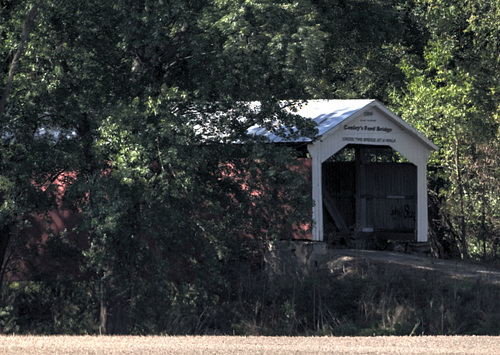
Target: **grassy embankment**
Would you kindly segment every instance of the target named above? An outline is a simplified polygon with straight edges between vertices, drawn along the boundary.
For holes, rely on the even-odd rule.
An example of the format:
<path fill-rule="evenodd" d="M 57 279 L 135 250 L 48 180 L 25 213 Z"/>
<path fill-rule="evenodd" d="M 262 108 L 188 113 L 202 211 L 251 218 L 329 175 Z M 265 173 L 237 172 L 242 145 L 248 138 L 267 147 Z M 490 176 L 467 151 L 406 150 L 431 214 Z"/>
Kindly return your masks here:
<path fill-rule="evenodd" d="M 212 299 L 206 299 L 204 304 L 186 303 L 174 309 L 166 299 L 162 305 L 165 312 L 160 314 L 156 306 L 150 306 L 154 319 L 147 315 L 140 304 L 130 304 L 128 320 L 128 328 L 131 334 L 214 334 L 239 335 L 324 335 L 345 336 L 400 335 L 500 335 L 500 286 L 487 280 L 458 278 L 441 272 L 360 258 L 339 257 L 305 273 L 299 268 L 275 277 L 249 271 L 245 264 L 241 265 L 231 292 Z M 23 334 L 98 334 L 99 303 L 98 292 L 89 293 L 89 285 L 81 284 L 77 285 L 61 284 L 46 285 L 36 284 L 36 287 L 24 285 L 3 296 L 10 303 L 0 311 L 0 322 L 3 332 Z"/>

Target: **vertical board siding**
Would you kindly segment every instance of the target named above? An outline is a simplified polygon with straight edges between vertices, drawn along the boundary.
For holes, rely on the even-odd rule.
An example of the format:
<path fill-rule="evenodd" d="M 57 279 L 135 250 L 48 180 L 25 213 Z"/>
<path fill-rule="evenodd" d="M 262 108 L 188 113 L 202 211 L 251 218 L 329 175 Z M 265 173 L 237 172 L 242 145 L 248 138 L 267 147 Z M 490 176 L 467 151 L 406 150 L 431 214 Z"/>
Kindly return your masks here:
<path fill-rule="evenodd" d="M 355 166 L 354 162 L 325 162 L 323 165 L 323 184 L 325 189 L 335 202 L 338 209 L 343 218 L 346 225 L 351 228 L 354 228 L 356 222 L 355 219 L 355 185 L 356 181 Z"/>
<path fill-rule="evenodd" d="M 416 204 L 417 187 L 416 182 L 416 166 L 408 163 L 375 163 L 366 165 L 366 184 L 367 190 L 365 194 L 367 202 L 367 227 L 373 227 L 375 230 L 397 232 L 413 232 L 415 228 Z"/>
<path fill-rule="evenodd" d="M 324 162 L 322 168 L 324 188 L 333 200 L 345 223 L 353 231 L 356 227 L 369 227 L 376 231 L 400 233 L 413 233 L 415 229 L 416 217 L 417 186 L 416 181 L 416 166 L 410 163 L 369 163 L 364 166 L 365 174 L 365 181 L 364 185 L 365 191 L 361 191 L 361 198 L 366 201 L 366 225 L 360 226 L 356 224 L 356 168 L 354 162 Z"/>

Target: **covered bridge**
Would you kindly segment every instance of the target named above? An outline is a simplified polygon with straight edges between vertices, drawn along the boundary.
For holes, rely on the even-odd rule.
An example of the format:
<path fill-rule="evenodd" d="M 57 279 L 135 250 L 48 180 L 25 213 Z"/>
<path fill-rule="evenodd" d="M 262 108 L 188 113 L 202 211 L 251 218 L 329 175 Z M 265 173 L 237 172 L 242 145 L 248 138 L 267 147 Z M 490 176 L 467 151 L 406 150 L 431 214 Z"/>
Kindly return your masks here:
<path fill-rule="evenodd" d="M 294 139 L 280 137 L 262 127 L 256 126 L 250 128 L 249 133 L 266 137 L 272 142 L 307 147 L 307 154 L 311 162 L 313 208 L 312 215 L 313 220 L 312 241 L 325 241 L 327 232 L 337 235 L 371 235 L 380 238 L 426 242 L 428 237 L 427 173 L 427 161 L 432 151 L 439 149 L 435 144 L 376 100 L 311 100 L 299 107 L 296 114 L 314 121 L 318 130 L 316 138 L 299 137 Z"/>

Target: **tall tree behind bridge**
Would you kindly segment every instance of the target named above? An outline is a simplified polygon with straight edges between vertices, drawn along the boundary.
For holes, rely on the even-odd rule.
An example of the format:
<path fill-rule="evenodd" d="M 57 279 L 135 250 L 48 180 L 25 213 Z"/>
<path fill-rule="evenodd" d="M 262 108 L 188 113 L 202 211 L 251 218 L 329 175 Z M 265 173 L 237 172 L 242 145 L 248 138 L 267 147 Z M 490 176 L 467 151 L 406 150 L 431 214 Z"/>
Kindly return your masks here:
<path fill-rule="evenodd" d="M 406 75 L 408 84 L 396 101 L 396 105 L 400 108 L 402 116 L 436 142 L 442 148 L 433 157 L 432 164 L 436 169 L 430 177 L 441 204 L 441 227 L 446 230 L 444 237 L 460 246 L 462 256 L 498 260 L 498 238 L 500 230 L 500 206 L 498 202 L 500 197 L 498 160 L 499 150 L 498 137 L 500 99 L 498 41 L 500 14 L 498 4 L 479 0 L 466 3 L 450 0 L 420 2 L 422 20 L 431 36 L 422 56 L 408 55 L 402 62 L 401 67 Z"/>

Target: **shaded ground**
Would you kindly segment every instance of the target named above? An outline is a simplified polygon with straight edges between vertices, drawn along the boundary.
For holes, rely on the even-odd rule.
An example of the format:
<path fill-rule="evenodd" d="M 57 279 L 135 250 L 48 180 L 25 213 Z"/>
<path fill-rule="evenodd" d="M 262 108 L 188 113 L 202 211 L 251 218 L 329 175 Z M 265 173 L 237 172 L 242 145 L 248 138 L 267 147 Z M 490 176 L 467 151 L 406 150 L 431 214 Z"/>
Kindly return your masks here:
<path fill-rule="evenodd" d="M 199 337 L 142 337 L 54 336 L 50 337 L 18 336 L 0 336 L 0 354 L 19 355 L 48 354 L 53 355 L 70 354 L 74 355 L 93 354 L 97 355 L 148 354 L 152 355 L 169 354 L 284 354 L 430 354 L 500 354 L 500 337 L 377 337 L 254 337 L 203 336 Z"/>
<path fill-rule="evenodd" d="M 333 249 L 328 252 L 346 261 L 363 261 L 368 262 L 370 261 L 390 263 L 409 267 L 417 269 L 440 272 L 456 278 L 473 278 L 494 284 L 500 284 L 500 268 L 488 266 L 479 265 L 458 260 L 445 260 L 416 256 L 402 253 L 378 251 L 342 249 Z"/>
<path fill-rule="evenodd" d="M 332 248 L 325 243 L 305 241 L 287 241 L 275 242 L 271 244 L 266 255 L 266 266 L 271 273 L 279 275 L 296 273 L 298 270 L 309 271 L 316 268 L 321 269 L 328 269 L 332 272 L 358 263 L 369 266 L 370 263 L 386 263 L 408 268 L 413 268 L 417 270 L 438 272 L 456 278 L 472 278 L 498 285 L 500 284 L 500 267 L 482 265 L 456 260 L 448 260 L 436 259 L 429 256 L 420 256 L 399 252 L 378 251 Z"/>

